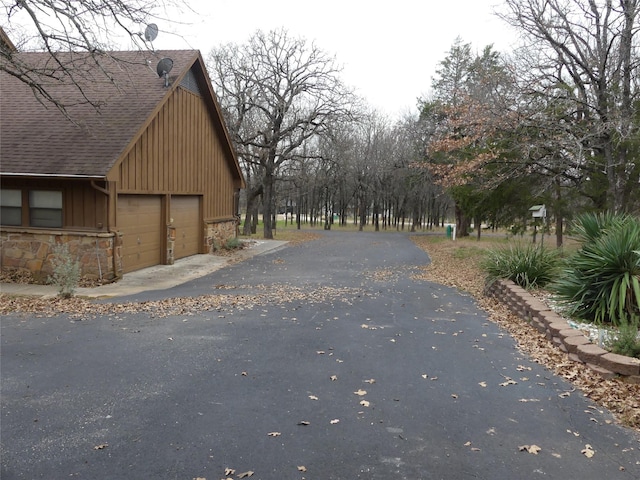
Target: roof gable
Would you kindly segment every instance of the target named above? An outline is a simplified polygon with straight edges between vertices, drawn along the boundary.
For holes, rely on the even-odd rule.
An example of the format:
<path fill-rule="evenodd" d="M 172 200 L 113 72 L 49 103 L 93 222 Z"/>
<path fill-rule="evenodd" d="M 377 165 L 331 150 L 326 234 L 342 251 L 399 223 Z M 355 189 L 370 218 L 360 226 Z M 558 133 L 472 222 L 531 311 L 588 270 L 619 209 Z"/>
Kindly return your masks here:
<path fill-rule="evenodd" d="M 191 50 L 176 50 L 153 52 L 115 52 L 95 58 L 86 54 L 68 53 L 61 54 L 54 60 L 50 55 L 42 53 L 20 53 L 21 60 L 38 69 L 38 78 L 53 96 L 66 104 L 67 117 L 55 106 L 38 100 L 29 86 L 1 71 L 0 126 L 2 134 L 0 141 L 1 174 L 6 175 L 83 177 L 104 178 L 125 154 L 176 87 L 187 77 L 194 79 L 210 108 L 220 134 L 227 144 L 230 161 L 235 167 L 235 173 L 242 177 L 231 143 L 199 52 Z M 60 63 L 76 68 L 77 85 L 56 79 L 56 70 Z M 169 88 L 165 87 L 165 80 L 156 73 L 157 62 L 163 57 L 170 57 L 174 63 L 169 78 Z"/>

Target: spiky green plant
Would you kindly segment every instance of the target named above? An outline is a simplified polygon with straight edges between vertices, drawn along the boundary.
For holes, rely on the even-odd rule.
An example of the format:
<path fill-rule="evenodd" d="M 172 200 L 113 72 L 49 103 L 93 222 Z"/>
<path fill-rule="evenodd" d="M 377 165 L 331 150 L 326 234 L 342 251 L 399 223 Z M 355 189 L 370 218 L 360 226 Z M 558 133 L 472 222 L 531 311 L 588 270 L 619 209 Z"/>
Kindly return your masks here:
<path fill-rule="evenodd" d="M 560 269 L 562 260 L 557 250 L 546 248 L 528 243 L 516 242 L 508 246 L 490 250 L 480 264 L 490 282 L 499 279 L 509 279 L 524 288 L 530 288 L 543 287 L 553 280 Z"/>
<path fill-rule="evenodd" d="M 579 217 L 576 231 L 584 243 L 580 249 L 571 257 L 564 272 L 552 286 L 552 289 L 567 308 L 570 315 L 591 322 L 619 325 L 628 322 L 632 324 L 637 322 L 640 315 L 640 220 L 626 215 L 613 216 L 605 214 L 600 216 L 584 215 Z"/>

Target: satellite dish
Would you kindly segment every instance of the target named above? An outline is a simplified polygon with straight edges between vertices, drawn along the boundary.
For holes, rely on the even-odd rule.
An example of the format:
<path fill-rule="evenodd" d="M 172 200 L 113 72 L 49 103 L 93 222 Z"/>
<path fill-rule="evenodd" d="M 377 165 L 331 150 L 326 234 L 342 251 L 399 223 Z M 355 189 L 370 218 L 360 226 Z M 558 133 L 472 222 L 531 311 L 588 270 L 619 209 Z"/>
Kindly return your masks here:
<path fill-rule="evenodd" d="M 157 72 L 159 77 L 165 76 L 167 74 L 172 70 L 173 66 L 173 60 L 169 58 L 162 58 L 157 65 Z"/>
<path fill-rule="evenodd" d="M 157 38 L 158 34 L 158 28 L 156 24 L 149 24 L 146 28 L 144 33 L 144 37 L 146 41 L 151 42 Z"/>
<path fill-rule="evenodd" d="M 157 73 L 159 77 L 164 77 L 165 81 L 165 87 L 169 87 L 168 74 L 172 70 L 173 66 L 173 60 L 169 58 L 165 57 L 158 62 L 157 67 Z"/>

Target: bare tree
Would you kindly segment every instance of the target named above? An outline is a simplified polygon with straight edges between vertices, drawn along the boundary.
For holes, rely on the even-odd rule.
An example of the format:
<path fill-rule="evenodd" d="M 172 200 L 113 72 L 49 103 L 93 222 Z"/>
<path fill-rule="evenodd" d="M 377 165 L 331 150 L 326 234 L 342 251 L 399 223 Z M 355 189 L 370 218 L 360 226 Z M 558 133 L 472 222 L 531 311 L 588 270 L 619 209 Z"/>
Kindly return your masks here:
<path fill-rule="evenodd" d="M 264 231 L 265 238 L 273 238 L 272 214 L 274 207 L 274 197 L 276 173 L 280 167 L 300 153 L 299 147 L 316 135 L 322 135 L 330 119 L 349 113 L 352 97 L 339 78 L 340 69 L 334 59 L 313 44 L 309 45 L 305 39 L 292 37 L 283 29 L 266 33 L 257 31 L 244 46 L 226 45 L 213 49 L 209 57 L 209 67 L 226 113 L 238 153 L 247 161 L 260 165 L 262 169 L 262 188 Z"/>
<path fill-rule="evenodd" d="M 2 0 L 2 9 L 5 14 L 2 36 L 0 40 L 0 69 L 28 85 L 43 103 L 55 106 L 64 112 L 69 105 L 55 93 L 55 85 L 63 83 L 75 85 L 85 102 L 93 104 L 95 100 L 82 87 L 82 78 L 97 71 L 102 73 L 105 81 L 112 81 L 109 72 L 104 68 L 105 62 L 100 61 L 126 39 L 136 49 L 150 49 L 158 29 L 151 22 L 159 20 L 168 7 L 187 8 L 186 3 L 169 0 L 152 1 L 148 0 Z M 39 65 L 25 59 L 23 51 L 37 51 L 50 53 L 50 60 Z M 57 55 L 62 52 L 73 52 L 74 55 Z"/>
<path fill-rule="evenodd" d="M 523 73 L 528 73 L 528 84 L 537 96 L 571 105 L 562 119 L 562 127 L 568 135 L 562 137 L 580 140 L 573 163 L 588 173 L 590 183 L 601 181 L 604 185 L 600 196 L 605 200 L 596 203 L 596 208 L 607 208 L 618 211 L 632 208 L 633 201 L 637 201 L 637 187 L 640 175 L 640 166 L 631 153 L 640 133 L 640 124 L 634 117 L 634 104 L 640 97 L 640 86 L 635 72 L 640 64 L 638 33 L 640 29 L 640 0 L 505 0 L 508 11 L 503 18 L 523 32 L 530 61 Z M 561 155 L 568 150 L 558 148 L 556 153 Z"/>

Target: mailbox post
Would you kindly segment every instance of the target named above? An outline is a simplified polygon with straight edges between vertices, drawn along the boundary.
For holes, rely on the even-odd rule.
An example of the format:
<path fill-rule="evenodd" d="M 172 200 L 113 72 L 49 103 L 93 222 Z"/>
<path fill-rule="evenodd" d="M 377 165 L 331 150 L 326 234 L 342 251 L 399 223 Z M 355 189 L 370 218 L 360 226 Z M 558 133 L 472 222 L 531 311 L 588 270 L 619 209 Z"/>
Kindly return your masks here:
<path fill-rule="evenodd" d="M 546 207 L 543 203 L 543 205 L 535 205 L 530 207 L 529 211 L 532 212 L 532 216 L 534 220 L 534 227 L 533 239 L 533 243 L 536 243 L 537 228 L 537 224 L 535 222 L 538 218 L 542 219 L 543 227 L 546 220 Z M 542 246 L 543 245 L 544 239 L 544 228 L 541 241 Z"/>

